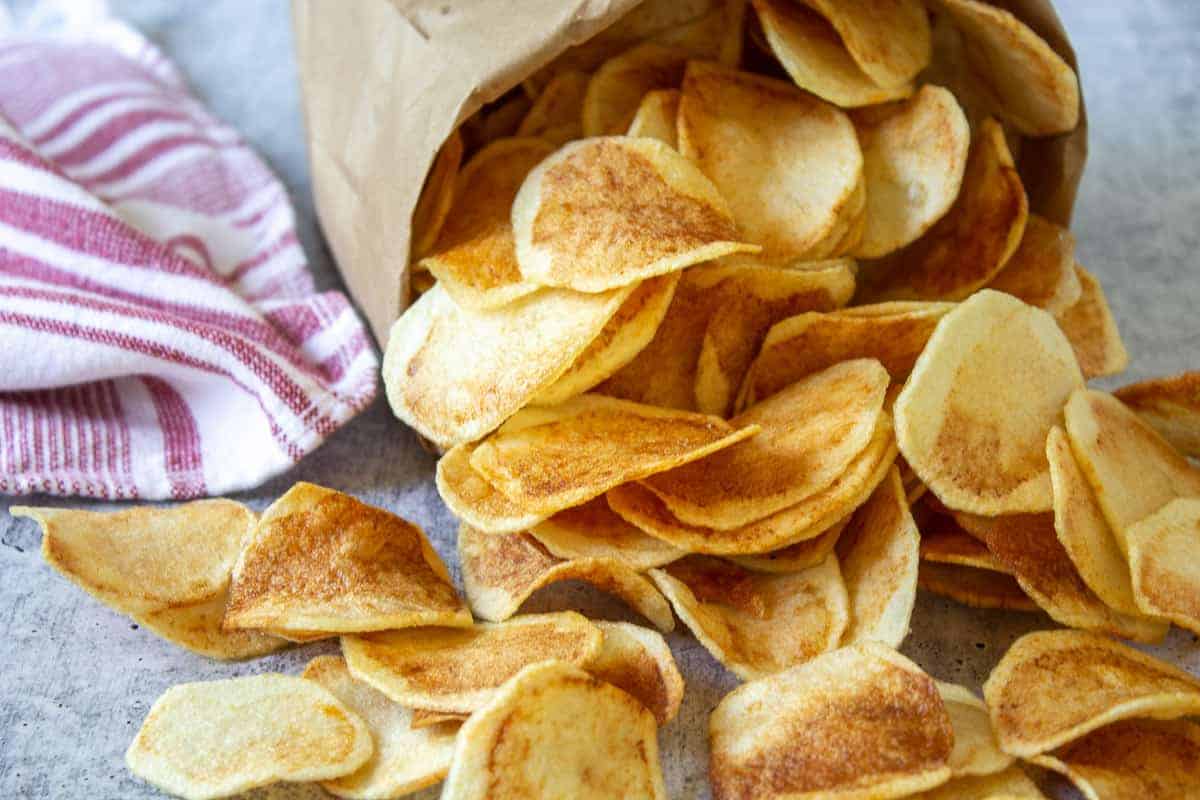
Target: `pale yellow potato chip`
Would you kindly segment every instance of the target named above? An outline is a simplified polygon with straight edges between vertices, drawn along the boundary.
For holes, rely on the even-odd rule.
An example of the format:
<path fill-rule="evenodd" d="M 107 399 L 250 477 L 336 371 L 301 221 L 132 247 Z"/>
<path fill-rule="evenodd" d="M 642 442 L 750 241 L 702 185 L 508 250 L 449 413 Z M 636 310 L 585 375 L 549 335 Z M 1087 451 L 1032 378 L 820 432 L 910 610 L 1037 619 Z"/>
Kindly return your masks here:
<path fill-rule="evenodd" d="M 223 622 L 228 600 L 228 588 L 208 599 L 186 604 L 169 606 L 155 611 L 131 614 L 132 619 L 140 625 L 168 641 L 203 656 L 223 660 L 235 660 L 258 657 L 280 649 L 288 644 L 285 639 L 258 631 L 224 630 Z"/>
<path fill-rule="evenodd" d="M 590 137 L 620 134 L 627 131 L 644 96 L 651 91 L 679 88 L 686 64 L 693 54 L 681 47 L 646 41 L 605 62 L 590 79 L 582 107 L 583 134 Z"/>
<path fill-rule="evenodd" d="M 700 62 L 692 62 L 685 73 L 679 110 L 678 129 L 680 151 L 695 162 L 723 194 L 745 239 L 763 245 L 762 261 L 782 265 L 803 258 L 821 257 L 818 251 L 835 229 L 843 207 L 851 202 L 862 175 L 863 159 L 853 127 L 845 113 L 788 83 Z"/>
<path fill-rule="evenodd" d="M 281 634 L 300 634 L 358 632 L 427 625 L 470 626 L 471 616 L 455 589 L 444 564 L 420 528 L 395 515 L 366 504 L 346 494 L 300 481 L 265 511 L 235 565 L 224 627 L 231 629 L 258 629 Z"/>
<path fill-rule="evenodd" d="M 1134 411 L 1180 452 L 1192 458 L 1200 457 L 1200 372 L 1185 372 L 1174 376 L 1152 379 L 1125 386 L 1115 391 L 1115 396 Z"/>
<path fill-rule="evenodd" d="M 676 89 L 651 90 L 644 95 L 626 132 L 629 137 L 655 139 L 673 148 L 678 149 L 677 120 L 680 92 Z"/>
<path fill-rule="evenodd" d="M 394 702 L 375 689 L 353 677 L 341 656 L 316 657 L 307 664 L 302 677 L 319 684 L 365 722 L 375 743 L 375 749 L 369 761 L 353 773 L 323 782 L 324 789 L 339 797 L 366 800 L 404 795 L 439 782 L 448 772 L 458 725 L 454 723 L 413 728 L 413 711 Z"/>
<path fill-rule="evenodd" d="M 1164 721 L 1136 719 L 1116 723 L 1097 730 L 1051 754 L 1035 757 L 1032 762 L 1068 777 L 1087 800 L 1119 800 L 1141 798 L 1187 798 L 1200 796 L 1200 725 L 1182 720 Z"/>
<path fill-rule="evenodd" d="M 472 713 L 492 698 L 497 688 L 524 667 L 539 662 L 557 660 L 584 666 L 599 653 L 603 633 L 583 616 L 569 611 L 547 614 L 525 615 L 501 624 L 478 624 L 471 628 L 433 628 L 400 630 L 342 638 L 343 655 L 352 674 L 403 706 L 441 712 Z"/>
<path fill-rule="evenodd" d="M 1006 265 L 991 281 L 989 288 L 1011 294 L 1025 302 L 1057 315 L 1064 313 L 1078 302 L 1082 295 L 1082 285 L 1075 268 L 1075 240 L 1070 231 L 1036 214 L 1031 214 L 1028 218 L 1021 242 Z"/>
<path fill-rule="evenodd" d="M 948 514 L 930 512 L 922 508 L 918 524 L 920 532 L 920 558 L 925 561 L 973 568 L 1011 574 L 1007 567 L 994 556 L 981 541 L 968 533 Z"/>
<path fill-rule="evenodd" d="M 733 253 L 756 253 L 760 248 L 741 239 L 725 199 L 699 168 L 663 142 L 652 139 L 610 136 L 582 140 L 564 145 L 529 174 L 513 202 L 512 217 L 517 256 L 524 279 L 537 284 L 564 287 L 585 292 L 600 292 Z"/>
<path fill-rule="evenodd" d="M 943 0 L 942 5 L 949 13 L 966 40 L 966 59 L 974 68 L 974 73 L 987 89 L 997 114 L 1021 134 L 1036 137 L 1066 133 L 1076 128 L 1079 119 L 1080 97 L 1078 81 L 1073 69 L 1038 35 L 1009 11 L 979 0 Z"/>
<path fill-rule="evenodd" d="M 672 301 L 681 273 L 675 272 L 645 280 L 637 286 L 597 336 L 554 383 L 538 393 L 530 402 L 535 405 L 555 405 L 593 388 L 634 359 L 653 339 Z"/>
<path fill-rule="evenodd" d="M 886 88 L 877 84 L 859 67 L 830 23 L 817 13 L 792 0 L 752 0 L 763 32 L 771 51 L 798 86 L 836 105 L 846 108 L 870 105 L 901 99 L 913 93 L 913 86 L 908 81 Z"/>
<path fill-rule="evenodd" d="M 457 738 L 451 769 L 443 788 L 442 800 L 495 800 L 557 797 L 584 800 L 630 797 L 665 800 L 666 796 L 659 760 L 654 716 L 633 696 L 566 663 L 548 663 L 528 666 L 506 683 L 486 705 L 465 722 Z"/>
<path fill-rule="evenodd" d="M 876 360 L 847 361 L 804 379 L 731 420 L 732 426 L 762 426 L 761 434 L 694 462 L 645 478 L 642 483 L 656 494 L 677 518 L 688 524 L 731 530 L 764 518 L 817 494 L 831 485 L 867 446 L 878 424 L 889 375 Z"/>
<path fill-rule="evenodd" d="M 923 560 L 919 568 L 918 585 L 924 590 L 950 599 L 967 606 L 985 609 L 1003 609 L 1017 611 L 1040 611 L 1039 607 L 1023 590 L 1011 575 L 989 569 Z"/>
<path fill-rule="evenodd" d="M 468 443 L 454 446 L 439 459 L 436 470 L 436 484 L 440 496 L 446 505 L 462 522 L 487 533 L 501 534 L 522 532 L 543 521 L 548 515 L 526 511 L 516 506 L 471 466 L 470 458 L 478 444 Z"/>
<path fill-rule="evenodd" d="M 599 621 L 595 623 L 603 633 L 603 642 L 600 651 L 585 667 L 590 674 L 623 690 L 639 700 L 654 716 L 659 725 L 665 725 L 677 716 L 684 694 L 684 682 L 670 649 L 662 635 L 652 630 L 631 623 Z"/>
<path fill-rule="evenodd" d="M 916 595 L 920 545 L 918 531 L 910 513 L 898 472 L 894 466 L 862 507 L 856 511 L 838 543 L 838 556 L 850 606 L 850 623 L 843 636 L 843 645 L 872 640 L 897 648 L 907 636 Z"/>
<path fill-rule="evenodd" d="M 1021 242 L 1028 213 L 1028 200 L 1000 125 L 989 118 L 979 126 L 972 139 L 960 190 L 954 203 L 920 238 L 873 265 L 870 274 L 864 277 L 867 284 L 866 295 L 874 300 L 902 299 L 961 300 L 987 284 L 1002 270 Z"/>
<path fill-rule="evenodd" d="M 583 504 L 562 511 L 530 528 L 528 532 L 553 555 L 561 559 L 600 558 L 615 559 L 638 571 L 667 564 L 684 556 L 684 551 L 645 533 L 612 511 L 604 497 L 598 497 Z"/>
<path fill-rule="evenodd" d="M 653 37 L 654 41 L 685 50 L 697 59 L 717 61 L 728 66 L 737 66 L 741 58 L 742 51 L 746 0 L 721 0 L 707 13 L 685 24 L 662 31 Z"/>
<path fill-rule="evenodd" d="M 1130 570 L 1132 575 L 1133 593 L 1141 610 L 1145 613 L 1167 618 L 1178 625 L 1195 633 L 1200 633 L 1200 499 L 1175 499 L 1161 509 L 1126 530 Z"/>
<path fill-rule="evenodd" d="M 971 135 L 966 118 L 953 95 L 943 88 L 926 84 L 912 97 L 880 114 L 877 110 L 853 117 L 863 152 L 866 187 L 866 227 L 854 254 L 864 258 L 879 258 L 914 242 L 948 212 L 958 198 L 965 174 Z"/>
<path fill-rule="evenodd" d="M 1074 454 L 1091 487 L 1122 552 L 1128 555 L 1127 529 L 1175 499 L 1182 497 L 1200 497 L 1200 471 L 1136 415 L 1112 395 L 1097 390 L 1080 390 L 1071 396 L 1065 410 L 1066 428 Z"/>
<path fill-rule="evenodd" d="M 739 687 L 722 699 L 709 718 L 710 774 L 715 800 L 742 798 L 898 798 L 944 783 L 949 777 L 954 732 L 934 681 L 909 659 L 876 642 L 863 642 L 819 657 L 808 663 Z"/>
<path fill-rule="evenodd" d="M 837 31 L 849 52 L 862 70 L 879 86 L 892 87 L 910 82 L 929 63 L 932 53 L 931 31 L 925 4 L 917 0 L 801 0 L 827 19 Z"/>
<path fill-rule="evenodd" d="M 831 557 L 820 564 L 800 572 L 781 574 L 757 573 L 722 560 L 704 556 L 692 556 L 649 573 L 681 619 L 713 657 L 738 676 L 750 680 L 784 670 L 837 647 L 848 622 L 847 597 L 836 559 Z"/>
<path fill-rule="evenodd" d="M 415 261 L 422 258 L 430 252 L 436 243 L 454 200 L 456 182 L 463 156 L 464 144 L 460 134 L 456 129 L 447 139 L 439 150 L 430 169 L 412 215 L 411 260 Z"/>
<path fill-rule="evenodd" d="M 584 98 L 591 76 L 581 71 L 566 71 L 555 75 L 536 98 L 517 130 L 517 136 L 524 137 L 537 136 L 559 146 L 582 136 L 582 113 Z"/>
<path fill-rule="evenodd" d="M 1036 631 L 1020 638 L 1010 647 L 984 684 L 984 694 L 1002 750 L 1013 755 L 1028 758 L 1045 753 L 1073 741 L 1098 728 L 1128 718 L 1170 719 L 1200 713 L 1200 680 L 1171 665 L 1095 633 L 1069 630 Z"/>
<path fill-rule="evenodd" d="M 1050 315 L 1001 292 L 984 289 L 942 317 L 894 405 L 898 445 L 907 462 L 941 502 L 954 509 L 986 515 L 1049 511 L 1053 506 L 1045 444 L 1050 428 L 1062 421 L 1062 408 L 1074 390 L 1083 386 L 1083 377 L 1068 342 Z"/>
<path fill-rule="evenodd" d="M 126 763 L 135 774 L 168 793 L 191 800 L 225 797 L 279 781 L 301 782 L 327 780 L 353 773 L 369 759 L 375 749 L 367 724 L 329 692 L 311 680 L 277 674 L 266 674 L 216 681 L 172 686 L 155 702 L 126 753 Z"/>
<path fill-rule="evenodd" d="M 584 502 L 617 485 L 699 459 L 753 437 L 758 429 L 750 422 L 737 429 L 717 417 L 657 408 L 589 393 L 548 409 L 526 409 L 473 450 L 469 463 L 520 509 L 549 515 Z"/>
<path fill-rule="evenodd" d="M 444 723 L 460 723 L 469 717 L 469 713 L 442 712 L 423 709 L 411 709 L 410 727 L 417 730 L 440 725 Z"/>
<path fill-rule="evenodd" d="M 949 763 L 953 777 L 968 775 L 991 775 L 1002 772 L 1013 764 L 1015 758 L 1001 751 L 992 728 L 986 704 L 972 692 L 963 686 L 937 681 L 937 687 L 949 716 L 954 734 L 954 746 L 949 758 Z"/>
<path fill-rule="evenodd" d="M 1019 766 L 1013 765 L 1000 772 L 989 775 L 955 777 L 937 788 L 911 796 L 912 800 L 1045 800 L 1045 796 Z"/>
<path fill-rule="evenodd" d="M 765 553 L 735 556 L 727 556 L 728 560 L 748 570 L 770 573 L 787 573 L 800 571 L 820 564 L 833 553 L 841 535 L 849 521 L 848 517 L 842 519 L 826 530 L 812 538 L 792 544 L 786 547 Z"/>
<path fill-rule="evenodd" d="M 1084 374 L 1087 379 L 1112 376 L 1120 373 L 1128 366 L 1129 358 L 1101 285 L 1095 277 L 1076 262 L 1075 268 L 1081 287 L 1081 295 L 1076 303 L 1056 316 L 1057 322 L 1071 343 Z"/>
<path fill-rule="evenodd" d="M 556 582 L 572 580 L 587 582 L 599 589 L 619 597 L 653 623 L 659 630 L 670 631 L 674 626 L 674 619 L 669 605 L 649 581 L 623 562 L 609 557 L 591 557 L 563 560 L 551 555 L 529 534 L 496 535 L 483 533 L 463 524 L 458 531 L 458 551 L 465 591 L 472 610 L 481 619 L 498 622 L 511 618 L 535 591 Z"/>
<path fill-rule="evenodd" d="M 650 535 L 688 551 L 721 555 L 763 554 L 818 537 L 864 502 L 884 478 L 897 454 L 891 418 L 883 413 L 869 444 L 834 482 L 824 490 L 789 508 L 740 528 L 725 530 L 689 525 L 678 520 L 658 496 L 640 484 L 625 484 L 610 490 L 607 496 L 610 507 L 625 519 Z"/>

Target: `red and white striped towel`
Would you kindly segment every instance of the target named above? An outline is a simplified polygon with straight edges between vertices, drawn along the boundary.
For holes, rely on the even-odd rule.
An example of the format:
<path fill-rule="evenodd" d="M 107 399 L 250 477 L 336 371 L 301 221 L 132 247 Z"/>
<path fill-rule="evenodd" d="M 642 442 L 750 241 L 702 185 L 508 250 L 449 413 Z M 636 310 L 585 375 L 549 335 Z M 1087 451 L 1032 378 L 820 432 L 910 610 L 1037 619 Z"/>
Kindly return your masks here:
<path fill-rule="evenodd" d="M 166 58 L 135 31 L 112 20 L 67 36 L 11 36 L 0 40 L 0 492 L 153 499 L 197 497 L 251 487 L 289 467 L 370 402 L 376 390 L 377 360 L 364 326 L 341 292 L 316 293 L 296 236 L 294 216 L 283 186 L 237 134 L 201 107 Z"/>

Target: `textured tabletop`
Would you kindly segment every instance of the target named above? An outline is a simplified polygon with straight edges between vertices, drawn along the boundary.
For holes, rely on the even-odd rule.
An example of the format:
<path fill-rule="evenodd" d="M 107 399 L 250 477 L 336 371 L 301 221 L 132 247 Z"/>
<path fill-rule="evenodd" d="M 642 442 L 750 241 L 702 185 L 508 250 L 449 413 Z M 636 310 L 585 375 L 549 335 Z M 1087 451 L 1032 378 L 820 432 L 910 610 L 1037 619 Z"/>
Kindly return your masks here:
<path fill-rule="evenodd" d="M 1118 383 L 1200 365 L 1200 135 L 1200 3 L 1186 0 L 1060 0 L 1057 5 L 1078 52 L 1091 125 L 1091 152 L 1074 223 L 1081 261 L 1103 279 L 1132 359 L 1130 371 Z M 171 684 L 273 670 L 296 673 L 312 655 L 334 650 L 335 644 L 310 646 L 249 663 L 217 664 L 175 648 L 98 604 L 42 564 L 34 523 L 0 516 L 0 796 L 16 798 L 148 798 L 161 796 L 127 772 L 122 755 L 153 700 Z M 241 131 L 283 177 L 297 206 L 303 242 L 322 289 L 338 285 L 338 277 L 313 219 L 286 0 L 124 0 L 113 7 L 151 37 L 176 61 L 211 108 Z M 432 487 L 433 460 L 391 415 L 382 399 L 287 475 L 239 498 L 260 509 L 298 479 L 339 488 L 419 522 L 453 566 L 454 523 Z M 1008 645 L 1023 632 L 1053 625 L 1044 615 L 974 611 L 921 594 L 904 651 L 938 678 L 977 686 Z M 737 683 L 686 633 L 670 636 L 688 686 L 681 716 L 661 732 L 663 764 L 672 798 L 707 798 L 705 735 L 708 711 Z M 627 618 L 623 608 L 582 590 L 568 589 L 535 597 L 536 608 L 580 606 L 614 618 Z M 1200 674 L 1200 648 L 1192 635 L 1176 630 L 1156 652 Z M 34 497 L 32 502 L 66 506 L 70 502 Z"/>

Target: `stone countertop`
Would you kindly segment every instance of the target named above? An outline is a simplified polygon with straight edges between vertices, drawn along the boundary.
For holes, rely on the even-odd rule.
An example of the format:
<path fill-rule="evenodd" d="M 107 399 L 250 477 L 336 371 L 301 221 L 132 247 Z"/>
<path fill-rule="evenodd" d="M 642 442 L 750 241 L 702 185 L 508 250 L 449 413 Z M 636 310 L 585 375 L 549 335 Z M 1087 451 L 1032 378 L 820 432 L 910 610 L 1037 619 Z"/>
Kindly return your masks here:
<path fill-rule="evenodd" d="M 1079 54 L 1091 125 L 1091 154 L 1074 224 L 1080 260 L 1101 277 L 1133 360 L 1123 382 L 1200 366 L 1200 317 L 1200 136 L 1200 4 L 1184 0 L 1059 0 L 1058 7 Z M 151 703 L 171 684 L 277 670 L 296 674 L 311 656 L 335 649 L 328 642 L 245 663 L 215 663 L 173 647 L 95 602 L 41 563 L 35 525 L 0 514 L 0 794 L 6 797 L 124 799 L 162 796 L 127 772 L 122 756 Z M 286 0 L 190 0 L 119 0 L 113 9 L 146 33 L 173 58 L 213 110 L 243 133 L 283 178 L 297 207 L 301 236 L 321 288 L 339 286 L 338 276 L 317 230 L 310 194 Z M 389 411 L 381 399 L 289 473 L 239 498 L 260 509 L 299 479 L 335 487 L 420 522 L 454 570 L 454 521 L 436 496 L 432 480 L 434 461 Z M 938 677 L 976 687 L 1012 641 L 1029 630 L 1052 626 L 1043 615 L 970 610 L 921 593 L 904 651 Z M 737 683 L 685 632 L 669 637 L 688 685 L 682 713 L 659 735 L 668 786 L 672 798 L 706 798 L 707 712 Z M 580 606 L 614 618 L 628 618 L 624 608 L 577 586 L 540 593 L 531 608 Z M 1176 630 L 1156 652 L 1200 675 L 1200 648 L 1192 635 Z M 69 506 L 69 501 L 35 497 L 20 501 Z"/>

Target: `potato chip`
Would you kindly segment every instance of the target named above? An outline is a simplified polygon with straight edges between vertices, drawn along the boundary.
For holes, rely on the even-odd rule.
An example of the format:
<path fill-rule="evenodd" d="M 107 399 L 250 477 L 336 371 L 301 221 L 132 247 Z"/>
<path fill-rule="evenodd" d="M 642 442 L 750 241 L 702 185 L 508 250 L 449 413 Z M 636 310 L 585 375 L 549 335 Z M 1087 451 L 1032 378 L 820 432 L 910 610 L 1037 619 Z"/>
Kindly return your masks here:
<path fill-rule="evenodd" d="M 800 571 L 821 563 L 833 552 L 842 533 L 849 521 L 847 516 L 813 538 L 807 539 L 770 552 L 726 557 L 732 562 L 751 571 L 771 573 L 787 573 Z"/>
<path fill-rule="evenodd" d="M 1081 296 L 1073 306 L 1055 317 L 1071 344 L 1084 375 L 1088 379 L 1112 376 L 1121 373 L 1128 365 L 1129 357 L 1099 281 L 1077 262 L 1075 267 L 1081 286 Z"/>
<path fill-rule="evenodd" d="M 639 138 L 650 138 L 658 140 L 677 150 L 678 142 L 676 120 L 678 112 L 680 93 L 677 89 L 652 90 L 644 95 L 626 132 L 627 136 Z"/>
<path fill-rule="evenodd" d="M 913 243 L 949 211 L 959 196 L 967 163 L 971 134 L 966 118 L 953 95 L 942 87 L 925 85 L 910 99 L 898 104 L 882 116 L 878 111 L 853 117 L 863 151 L 865 180 L 867 189 L 866 226 L 862 240 L 854 252 L 861 258 L 878 258 Z"/>
<path fill-rule="evenodd" d="M 847 49 L 858 65 L 877 85 L 890 88 L 909 82 L 929 63 L 932 51 L 931 33 L 926 8 L 919 0 L 893 0 L 889 2 L 848 2 L 844 0 L 801 0 L 807 5 L 827 19 L 841 37 Z"/>
<path fill-rule="evenodd" d="M 991 118 L 981 124 L 972 139 L 960 190 L 954 203 L 920 238 L 874 265 L 867 281 L 866 295 L 875 300 L 901 299 L 962 300 L 989 283 L 1005 266 L 1021 242 L 1028 213 L 1028 200 L 1000 125 Z"/>
<path fill-rule="evenodd" d="M 469 459 L 473 467 L 521 509 L 548 515 L 594 498 L 616 485 L 695 460 L 753 437 L 758 429 L 749 422 L 738 430 L 716 417 L 656 408 L 598 395 L 582 395 L 550 409 L 526 409 L 476 448 Z"/>
<path fill-rule="evenodd" d="M 1176 499 L 1158 511 L 1127 529 L 1126 536 L 1134 595 L 1141 610 L 1146 613 L 1164 617 L 1193 632 L 1200 633 L 1200 541 L 1200 499 Z"/>
<path fill-rule="evenodd" d="M 1125 798 L 1184 798 L 1200 796 L 1200 725 L 1182 720 L 1161 721 L 1135 718 L 1106 726 L 1052 753 L 1034 758 L 1034 763 L 1064 775 L 1090 800 L 1118 800 Z"/>
<path fill-rule="evenodd" d="M 365 722 L 375 743 L 375 749 L 370 760 L 353 773 L 322 783 L 325 789 L 339 797 L 364 799 L 402 796 L 438 782 L 448 773 L 458 725 L 453 723 L 415 728 L 410 724 L 414 713 L 351 675 L 343 658 L 336 656 L 321 656 L 309 661 L 302 676 L 320 685 Z"/>
<path fill-rule="evenodd" d="M 464 138 L 466 151 L 475 152 L 501 139 L 514 136 L 522 120 L 528 113 L 532 105 L 530 97 L 523 92 L 512 90 L 493 101 L 486 104 L 462 124 L 459 129 Z"/>
<path fill-rule="evenodd" d="M 1023 590 L 1011 575 L 989 569 L 926 561 L 922 561 L 919 568 L 918 579 L 919 587 L 934 594 L 948 598 L 967 606 L 984 609 L 1003 609 L 1017 611 L 1040 611 L 1039 607 Z"/>
<path fill-rule="evenodd" d="M 582 113 L 584 98 L 591 76 L 581 71 L 567 71 L 558 74 L 549 82 L 535 100 L 517 130 L 517 137 L 539 137 L 559 146 L 571 140 L 582 137 Z"/>
<path fill-rule="evenodd" d="M 910 800 L 1047 800 L 1037 786 L 1019 766 L 1013 765 L 998 773 L 989 775 L 956 777 L 935 789 L 914 795 Z"/>
<path fill-rule="evenodd" d="M 432 628 L 399 630 L 342 638 L 343 655 L 352 674 L 403 706 L 442 712 L 471 713 L 488 701 L 497 688 L 525 666 L 544 661 L 557 660 L 583 666 L 596 656 L 602 644 L 602 631 L 582 616 L 569 611 L 547 614 L 523 615 L 502 624 L 478 624 L 470 628 Z"/>
<path fill-rule="evenodd" d="M 469 717 L 469 713 L 444 712 L 421 709 L 411 709 L 410 727 L 415 730 L 441 725 L 445 723 L 460 723 Z"/>
<path fill-rule="evenodd" d="M 707 13 L 683 25 L 662 31 L 654 36 L 653 40 L 659 43 L 683 49 L 696 59 L 717 61 L 728 66 L 736 66 L 741 60 L 746 0 L 723 0 Z"/>
<path fill-rule="evenodd" d="M 301 481 L 270 506 L 264 513 L 235 565 L 224 627 L 231 629 L 259 629 L 286 634 L 358 632 L 427 625 L 470 626 L 471 615 L 457 594 L 444 564 L 418 527 L 393 514 L 365 504 L 348 495 Z"/>
<path fill-rule="evenodd" d="M 126 753 L 126 763 L 135 774 L 170 794 L 190 799 L 225 797 L 279 781 L 320 781 L 351 774 L 367 762 L 375 748 L 367 724 L 316 682 L 278 674 L 266 674 L 216 681 L 172 686 L 155 702 Z"/>
<path fill-rule="evenodd" d="M 414 266 L 410 271 L 410 289 L 413 294 L 413 300 L 417 299 L 432 288 L 436 283 L 436 279 L 426 270 L 419 270 Z"/>
<path fill-rule="evenodd" d="M 535 283 L 590 292 L 600 292 L 733 253 L 757 253 L 759 246 L 741 241 L 725 199 L 697 167 L 666 144 L 651 139 L 610 136 L 577 141 L 564 146 L 530 173 L 513 203 L 512 216 L 517 256 L 524 279 Z"/>
<path fill-rule="evenodd" d="M 731 420 L 735 427 L 758 425 L 763 429 L 758 436 L 694 462 L 646 478 L 643 482 L 683 522 L 726 530 L 741 527 L 782 510 L 829 487 L 870 442 L 880 417 L 888 376 L 878 361 L 864 359 L 842 363 L 801 381 Z"/>
<path fill-rule="evenodd" d="M 769 331 L 744 380 L 737 403 L 737 408 L 744 409 L 776 393 L 792 383 L 843 361 L 859 358 L 875 358 L 886 368 L 894 381 L 901 382 L 906 378 L 941 318 L 954 306 L 947 303 L 896 302 L 848 308 L 831 313 L 804 313 L 777 323 Z"/>
<path fill-rule="evenodd" d="M 987 707 L 983 701 L 965 687 L 938 681 L 937 686 L 949 716 L 954 734 L 954 746 L 949 758 L 949 763 L 953 777 L 968 775 L 990 775 L 1002 772 L 1015 762 L 1013 757 L 1001 751 L 992 729 Z"/>
<path fill-rule="evenodd" d="M 1185 455 L 1194 458 L 1200 457 L 1200 372 L 1186 372 L 1173 376 L 1148 380 L 1125 386 L 1115 391 L 1115 396 L 1134 411 L 1174 447 Z"/>
<path fill-rule="evenodd" d="M 680 278 L 680 273 L 676 272 L 644 280 L 634 290 L 597 336 L 554 383 L 537 394 L 530 403 L 537 405 L 556 405 L 590 389 L 609 377 L 635 358 L 653 339 L 671 302 Z"/>
<path fill-rule="evenodd" d="M 1122 552 L 1128 555 L 1127 529 L 1178 497 L 1200 497 L 1200 472 L 1132 411 L 1111 395 L 1096 390 L 1080 390 L 1071 396 L 1065 410 L 1066 426 L 1074 455 L 1096 494 L 1096 498 Z"/>
<path fill-rule="evenodd" d="M 411 261 L 415 262 L 429 253 L 436 243 L 454 200 L 455 185 L 463 157 L 464 145 L 462 137 L 456 129 L 447 139 L 439 150 L 430 169 L 412 215 Z"/>
<path fill-rule="evenodd" d="M 397 416 L 424 437 L 445 448 L 482 437 L 528 403 L 530 399 L 560 377 L 596 337 L 635 288 L 631 286 L 595 295 L 563 290 L 541 290 L 501 308 L 487 311 L 470 311 L 460 308 L 438 284 L 428 291 L 393 324 L 385 352 L 383 376 L 391 409 Z"/>
<path fill-rule="evenodd" d="M 850 605 L 850 623 L 843 637 L 844 645 L 872 639 L 897 648 L 907 635 L 916 594 L 919 559 L 919 536 L 908 507 L 898 472 L 893 465 L 888 475 L 863 506 L 856 511 L 838 543 L 838 555 Z"/>
<path fill-rule="evenodd" d="M 587 666 L 587 671 L 592 675 L 625 691 L 640 701 L 654 716 L 659 725 L 665 725 L 676 717 L 684 695 L 684 681 L 679 672 L 670 649 L 662 635 L 652 630 L 628 623 L 597 621 L 596 625 L 602 630 L 604 638 L 600 651 Z"/>
<path fill-rule="evenodd" d="M 961 528 L 951 515 L 939 513 L 924 513 L 919 521 L 920 539 L 920 559 L 934 563 L 955 565 L 1010 574 L 1008 568 L 993 555 L 984 544 Z"/>
<path fill-rule="evenodd" d="M 646 41 L 605 62 L 590 79 L 582 108 L 583 134 L 590 137 L 614 135 L 627 131 L 644 96 L 654 90 L 677 89 L 682 81 L 685 67 L 692 54 L 680 47 Z"/>
<path fill-rule="evenodd" d="M 877 642 L 863 642 L 819 657 L 808 663 L 739 687 L 724 697 L 710 716 L 710 774 L 715 800 L 738 798 L 899 798 L 947 781 L 954 734 L 935 682 L 913 662 Z"/>
<path fill-rule="evenodd" d="M 727 561 L 704 556 L 693 556 L 649 572 L 651 577 L 701 644 L 730 671 L 747 680 L 778 672 L 836 648 L 848 624 L 847 597 L 836 559 L 831 557 L 820 564 L 798 573 L 770 574 L 749 571 Z"/>
<path fill-rule="evenodd" d="M 509 619 L 536 590 L 557 582 L 571 580 L 583 581 L 621 598 L 661 630 L 670 631 L 675 625 L 669 605 L 648 580 L 618 559 L 589 557 L 564 561 L 549 554 L 537 541 L 527 534 L 494 535 L 481 533 L 463 524 L 458 532 L 458 550 L 466 594 L 473 612 L 482 619 L 497 622 Z"/>
<path fill-rule="evenodd" d="M 899 450 L 921 479 L 942 502 L 954 509 L 985 515 L 1049 511 L 1053 502 L 1044 445 L 1050 428 L 1062 419 L 1062 408 L 1070 394 L 1084 382 L 1070 346 L 1050 315 L 1003 293 L 985 289 L 943 316 L 894 405 Z"/>
<path fill-rule="evenodd" d="M 693 61 L 686 70 L 680 103 L 678 125 L 680 151 L 695 162 L 723 194 L 745 239 L 763 245 L 762 259 L 765 263 L 784 264 L 799 259 L 812 257 L 835 229 L 841 209 L 851 201 L 862 174 L 863 159 L 852 124 L 840 110 L 782 81 Z"/>
<path fill-rule="evenodd" d="M 1043 309 L 1055 315 L 1062 314 L 1078 302 L 1082 295 L 1082 286 L 1075 268 L 1075 241 L 1070 231 L 1036 214 L 1030 214 L 1020 244 L 1006 265 L 991 281 L 990 288 L 1011 294 L 1026 303 Z"/>
<path fill-rule="evenodd" d="M 470 465 L 470 458 L 478 444 L 470 443 L 457 445 L 439 459 L 436 471 L 436 483 L 440 497 L 453 514 L 466 524 L 485 532 L 495 534 L 519 533 L 541 522 L 549 515 L 526 511 L 513 504 Z"/>
<path fill-rule="evenodd" d="M 228 601 L 228 588 L 209 598 L 192 603 L 169 606 L 155 611 L 132 614 L 132 619 L 140 625 L 170 642 L 200 655 L 221 660 L 237 660 L 262 656 L 280 649 L 288 644 L 285 639 L 257 631 L 224 630 L 223 621 Z"/>
<path fill-rule="evenodd" d="M 817 13 L 791 0 L 754 0 L 754 6 L 770 49 L 797 85 L 828 101 L 844 108 L 869 105 L 905 98 L 913 92 L 912 84 L 905 82 L 887 88 L 879 86 L 858 66 L 832 25 Z"/>
<path fill-rule="evenodd" d="M 1009 11 L 978 0 L 946 0 L 942 3 L 966 38 L 966 58 L 975 68 L 975 75 L 988 89 L 998 115 L 1021 134 L 1038 137 L 1065 133 L 1076 128 L 1079 119 L 1080 99 L 1078 80 L 1072 68 L 1039 36 Z"/>
<path fill-rule="evenodd" d="M 655 719 L 633 696 L 568 664 L 551 663 L 528 666 L 505 684 L 490 702 L 464 723 L 457 740 L 452 766 L 443 788 L 442 800 L 499 800 L 537 796 L 594 800 L 629 797 L 663 800 L 667 797 L 659 763 Z"/>
<path fill-rule="evenodd" d="M 1002 750 L 1023 759 L 1051 751 L 1107 724 L 1134 717 L 1168 719 L 1200 713 L 1200 680 L 1171 665 L 1100 635 L 1083 631 L 1059 630 L 1034 632 L 1019 638 L 1009 649 L 984 684 L 984 694 Z"/>
<path fill-rule="evenodd" d="M 528 532 L 553 555 L 561 559 L 602 558 L 618 560 L 637 571 L 664 565 L 683 557 L 685 551 L 646 534 L 613 512 L 604 497 L 598 497 L 581 505 L 567 509 L 530 528 Z"/>

